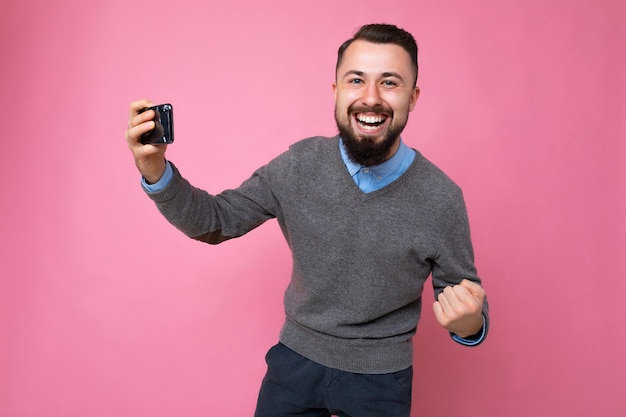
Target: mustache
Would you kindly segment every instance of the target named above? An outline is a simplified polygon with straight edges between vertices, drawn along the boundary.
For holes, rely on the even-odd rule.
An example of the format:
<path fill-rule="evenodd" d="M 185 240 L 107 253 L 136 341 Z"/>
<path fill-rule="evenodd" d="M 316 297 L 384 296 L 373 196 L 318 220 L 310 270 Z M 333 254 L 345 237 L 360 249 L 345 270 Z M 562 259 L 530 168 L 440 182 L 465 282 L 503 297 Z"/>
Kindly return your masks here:
<path fill-rule="evenodd" d="M 393 111 L 392 109 L 382 105 L 371 106 L 361 105 L 351 105 L 348 110 L 349 113 L 370 113 L 383 114 L 389 116 L 393 115 Z"/>

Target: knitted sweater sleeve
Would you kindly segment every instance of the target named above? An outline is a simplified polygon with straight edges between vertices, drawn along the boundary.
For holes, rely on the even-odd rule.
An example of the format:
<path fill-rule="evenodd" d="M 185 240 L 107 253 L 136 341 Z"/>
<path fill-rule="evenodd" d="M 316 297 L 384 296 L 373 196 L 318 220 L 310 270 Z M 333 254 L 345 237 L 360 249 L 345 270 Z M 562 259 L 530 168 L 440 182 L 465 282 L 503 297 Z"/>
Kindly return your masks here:
<path fill-rule="evenodd" d="M 192 186 L 182 175 L 173 163 L 173 178 L 166 188 L 160 191 L 148 194 L 164 217 L 174 226 L 191 238 L 211 244 L 217 244 L 229 239 L 241 236 L 262 224 L 269 219 L 276 217 L 279 206 L 269 185 L 270 171 L 275 170 L 280 171 L 281 164 L 289 158 L 281 155 L 269 164 L 259 169 L 248 179 L 237 188 L 226 190 L 216 195 L 212 195 L 205 191 Z"/>
<path fill-rule="evenodd" d="M 471 240 L 469 223 L 466 208 L 461 190 L 457 188 L 453 198 L 449 199 L 447 209 L 441 211 L 441 216 L 445 216 L 437 223 L 443 225 L 440 231 L 440 238 L 437 255 L 432 260 L 432 281 L 436 299 L 446 286 L 453 286 L 459 284 L 461 280 L 466 279 L 481 284 L 481 280 L 477 273 L 474 262 L 474 255 Z M 489 326 L 489 305 L 486 297 L 483 304 L 484 329 L 483 341 L 486 337 Z"/>

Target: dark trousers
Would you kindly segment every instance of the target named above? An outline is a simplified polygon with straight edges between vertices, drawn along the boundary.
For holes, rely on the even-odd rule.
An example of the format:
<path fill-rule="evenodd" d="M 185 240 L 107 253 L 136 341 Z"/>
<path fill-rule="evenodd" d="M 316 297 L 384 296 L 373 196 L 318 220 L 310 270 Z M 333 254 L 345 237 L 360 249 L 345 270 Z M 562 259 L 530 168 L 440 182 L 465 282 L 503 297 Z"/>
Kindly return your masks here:
<path fill-rule="evenodd" d="M 279 343 L 270 349 L 266 356 L 268 370 L 261 387 L 255 417 L 327 417 L 334 415 L 341 417 L 409 417 L 411 408 L 412 368 L 393 373 L 377 375 L 349 373 L 326 367 L 309 360 Z"/>

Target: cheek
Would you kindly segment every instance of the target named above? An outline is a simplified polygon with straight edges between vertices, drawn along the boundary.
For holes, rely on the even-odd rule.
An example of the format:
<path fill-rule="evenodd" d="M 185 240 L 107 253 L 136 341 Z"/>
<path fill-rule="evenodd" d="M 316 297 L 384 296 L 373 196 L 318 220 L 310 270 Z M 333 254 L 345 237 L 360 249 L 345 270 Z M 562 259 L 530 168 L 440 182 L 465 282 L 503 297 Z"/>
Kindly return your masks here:
<path fill-rule="evenodd" d="M 342 103 L 345 107 L 354 102 L 358 99 L 360 95 L 358 90 L 353 90 L 344 88 L 342 89 L 337 89 L 335 96 L 335 101 L 338 103 Z"/>
<path fill-rule="evenodd" d="M 338 112 L 344 115 L 347 113 L 350 107 L 350 101 L 347 100 L 345 96 L 341 97 L 339 97 L 336 101 L 335 105 Z"/>
<path fill-rule="evenodd" d="M 411 111 L 414 106 L 410 96 L 406 96 L 398 96 L 388 97 L 387 102 L 394 111 L 394 113 L 407 113 Z"/>

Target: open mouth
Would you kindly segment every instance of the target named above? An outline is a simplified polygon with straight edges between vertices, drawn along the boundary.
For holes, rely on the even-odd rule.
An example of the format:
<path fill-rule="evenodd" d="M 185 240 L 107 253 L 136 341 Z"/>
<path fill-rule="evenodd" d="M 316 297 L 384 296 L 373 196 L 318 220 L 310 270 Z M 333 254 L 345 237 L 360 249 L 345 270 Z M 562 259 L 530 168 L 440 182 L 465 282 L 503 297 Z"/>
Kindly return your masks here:
<path fill-rule="evenodd" d="M 357 113 L 355 116 L 356 121 L 360 128 L 366 131 L 374 131 L 384 124 L 387 119 L 387 116 L 378 114 L 376 115 L 368 115 Z"/>

